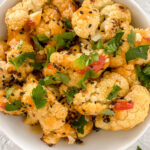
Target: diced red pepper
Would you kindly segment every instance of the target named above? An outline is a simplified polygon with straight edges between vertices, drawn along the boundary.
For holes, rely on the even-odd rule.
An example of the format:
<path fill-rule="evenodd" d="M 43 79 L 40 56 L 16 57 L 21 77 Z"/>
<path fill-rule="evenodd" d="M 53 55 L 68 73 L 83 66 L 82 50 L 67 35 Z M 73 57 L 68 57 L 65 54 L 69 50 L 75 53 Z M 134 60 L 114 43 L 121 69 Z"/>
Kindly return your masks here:
<path fill-rule="evenodd" d="M 35 23 L 32 21 L 30 20 L 26 22 L 26 25 L 31 26 L 29 27 L 34 26 L 35 26 Z"/>
<path fill-rule="evenodd" d="M 150 41 L 150 37 L 144 37 L 145 40 Z"/>
<path fill-rule="evenodd" d="M 134 102 L 122 101 L 117 102 L 114 106 L 114 109 L 119 111 L 120 110 L 127 110 L 135 108 L 134 107 Z"/>
<path fill-rule="evenodd" d="M 83 69 L 78 71 L 78 73 L 83 74 L 85 74 L 88 70 L 92 70 L 96 73 L 102 69 L 104 67 L 105 63 L 105 57 L 103 56 L 99 56 L 99 60 L 95 62 L 92 64 L 91 64 Z"/>
<path fill-rule="evenodd" d="M 2 102 L 1 108 L 5 109 L 6 102 L 4 102 L 3 104 Z"/>

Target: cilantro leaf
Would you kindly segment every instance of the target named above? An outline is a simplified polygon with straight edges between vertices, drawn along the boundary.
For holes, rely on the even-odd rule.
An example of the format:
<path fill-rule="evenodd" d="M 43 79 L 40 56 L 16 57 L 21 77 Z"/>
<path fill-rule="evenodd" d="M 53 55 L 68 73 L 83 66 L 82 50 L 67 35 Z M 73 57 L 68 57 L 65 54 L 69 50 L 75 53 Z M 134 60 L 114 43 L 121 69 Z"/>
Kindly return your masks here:
<path fill-rule="evenodd" d="M 103 49 L 104 47 L 103 48 L 103 43 L 101 39 L 99 39 L 99 40 L 95 42 L 96 41 L 91 41 L 93 51 L 94 50 L 99 49 Z"/>
<path fill-rule="evenodd" d="M 83 78 L 78 82 L 78 86 L 82 88 L 82 89 L 86 89 L 85 81 L 90 78 L 93 77 L 97 76 L 95 72 L 92 70 L 88 70 L 85 74 Z"/>
<path fill-rule="evenodd" d="M 138 145 L 136 150 L 142 150 Z"/>
<path fill-rule="evenodd" d="M 106 43 L 105 46 L 104 52 L 107 54 L 116 54 L 118 49 L 121 44 L 121 42 L 120 42 L 124 34 L 125 33 L 121 31 L 117 33 L 116 36 Z"/>
<path fill-rule="evenodd" d="M 42 87 L 43 86 L 39 84 L 37 87 L 32 90 L 32 98 L 35 104 L 37 109 L 43 108 L 47 102 L 46 98 L 45 100 L 44 97 L 46 94 L 46 90 Z"/>
<path fill-rule="evenodd" d="M 150 76 L 146 75 L 143 71 L 141 66 L 140 68 L 140 65 L 137 65 L 136 68 L 136 74 L 138 78 L 146 88 L 149 88 L 150 86 Z"/>
<path fill-rule="evenodd" d="M 37 36 L 38 40 L 41 42 L 49 42 L 50 40 L 45 34 L 41 34 Z"/>
<path fill-rule="evenodd" d="M 33 62 L 35 63 L 30 63 L 34 68 L 35 70 L 39 70 L 43 67 L 43 63 L 39 62 Z"/>
<path fill-rule="evenodd" d="M 129 50 L 126 54 L 126 60 L 127 62 L 134 59 L 138 58 L 142 58 L 146 60 L 148 57 L 148 55 L 149 45 L 141 45 L 143 46 L 139 46 L 134 48 L 129 49 Z"/>
<path fill-rule="evenodd" d="M 90 57 L 89 64 L 95 63 L 94 62 L 99 60 L 99 54 L 96 52 L 92 52 L 90 53 Z"/>
<path fill-rule="evenodd" d="M 58 72 L 55 74 L 59 76 L 57 80 L 61 81 L 63 84 L 68 84 L 69 80 L 70 82 L 70 77 L 67 75 L 63 73 L 59 72 Z"/>
<path fill-rule="evenodd" d="M 9 88 L 6 93 L 6 98 L 9 99 L 14 90 L 14 88 Z"/>
<path fill-rule="evenodd" d="M 67 102 L 68 104 L 72 104 L 73 102 L 74 95 L 78 93 L 79 92 L 78 88 L 74 87 L 70 87 L 72 88 L 69 88 L 65 94 L 66 98 L 67 98 Z"/>
<path fill-rule="evenodd" d="M 27 58 L 35 60 L 35 52 L 26 52 L 24 53 L 23 53 L 19 55 L 12 60 L 13 59 L 9 58 L 9 62 L 13 64 L 17 70 L 23 63 L 25 63 L 27 60 Z"/>
<path fill-rule="evenodd" d="M 148 76 L 150 76 L 150 64 L 148 64 L 144 67 L 143 72 L 144 74 Z"/>
<path fill-rule="evenodd" d="M 54 39 L 57 43 L 56 50 L 61 49 L 59 48 L 65 47 L 69 48 L 72 42 L 75 37 L 75 36 L 74 32 L 64 32 L 64 33 L 55 37 Z"/>
<path fill-rule="evenodd" d="M 70 21 L 67 19 L 65 19 L 64 22 L 67 28 L 72 29 L 72 25 Z"/>
<path fill-rule="evenodd" d="M 17 49 L 21 49 L 23 44 L 23 39 L 21 39 L 18 47 L 17 48 Z"/>
<path fill-rule="evenodd" d="M 5 109 L 8 111 L 16 111 L 21 109 L 22 104 L 20 100 L 16 100 L 14 101 L 10 104 L 7 102 L 5 106 Z"/>
<path fill-rule="evenodd" d="M 82 134 L 84 134 L 84 126 L 88 124 L 88 122 L 86 120 L 84 115 L 82 115 L 79 119 L 79 120 L 73 123 L 72 126 L 76 127 L 78 132 Z"/>
<path fill-rule="evenodd" d="M 50 62 L 50 56 L 55 52 L 55 48 L 53 46 L 51 49 L 47 48 L 47 60 L 45 64 L 44 63 L 44 67 L 48 67 L 47 66 Z"/>
<path fill-rule="evenodd" d="M 43 47 L 39 42 L 36 36 L 32 36 L 32 39 L 37 50 L 43 50 Z"/>
<path fill-rule="evenodd" d="M 115 114 L 115 112 L 109 109 L 106 109 L 102 111 L 102 114 L 105 115 L 114 116 Z"/>
<path fill-rule="evenodd" d="M 128 42 L 132 49 L 134 47 L 135 39 L 135 34 L 133 29 L 131 29 L 130 34 L 128 36 Z"/>
<path fill-rule="evenodd" d="M 117 97 L 117 93 L 122 89 L 117 85 L 114 85 L 112 90 L 110 94 L 109 94 L 107 98 L 108 100 L 112 100 L 112 99 Z"/>

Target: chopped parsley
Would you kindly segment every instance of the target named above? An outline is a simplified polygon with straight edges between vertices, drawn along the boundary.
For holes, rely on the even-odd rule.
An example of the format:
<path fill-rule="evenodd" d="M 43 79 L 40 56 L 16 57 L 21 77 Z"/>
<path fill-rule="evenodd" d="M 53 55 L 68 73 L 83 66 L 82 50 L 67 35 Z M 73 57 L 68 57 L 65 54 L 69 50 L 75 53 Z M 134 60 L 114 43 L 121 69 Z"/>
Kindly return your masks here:
<path fill-rule="evenodd" d="M 90 78 L 92 77 L 96 77 L 98 75 L 92 70 L 88 70 L 85 74 L 83 78 L 78 82 L 78 86 L 82 88 L 82 89 L 86 89 L 85 81 Z"/>
<path fill-rule="evenodd" d="M 113 38 L 105 44 L 105 47 L 104 52 L 107 54 L 115 54 L 116 55 L 119 48 L 121 44 L 121 40 L 124 34 L 124 32 L 120 31 L 119 31 L 114 38 Z"/>
<path fill-rule="evenodd" d="M 6 102 L 8 103 L 6 103 L 5 108 L 7 111 L 16 111 L 21 109 L 22 104 L 20 100 L 16 100 L 11 103 Z"/>
<path fill-rule="evenodd" d="M 128 42 L 132 49 L 134 47 L 135 39 L 135 34 L 133 29 L 131 29 L 130 34 L 128 36 Z"/>
<path fill-rule="evenodd" d="M 39 39 L 35 36 L 32 36 L 32 39 L 37 50 L 43 50 L 43 47 L 38 40 Z"/>
<path fill-rule="evenodd" d="M 49 42 L 50 41 L 50 37 L 49 39 L 45 34 L 41 34 L 37 36 L 38 40 L 41 42 Z"/>
<path fill-rule="evenodd" d="M 67 98 L 67 102 L 68 104 L 72 104 L 73 102 L 74 95 L 78 93 L 79 92 L 78 88 L 74 87 L 70 87 L 72 88 L 69 88 L 65 94 L 66 98 Z"/>
<path fill-rule="evenodd" d="M 113 116 L 115 115 L 115 112 L 109 109 L 106 109 L 102 111 L 103 116 L 104 115 Z"/>
<path fill-rule="evenodd" d="M 64 32 L 64 33 L 55 37 L 54 39 L 57 43 L 56 50 L 60 49 L 61 48 L 65 47 L 69 48 L 71 46 L 72 42 L 75 37 L 75 36 L 74 32 Z"/>
<path fill-rule="evenodd" d="M 67 84 L 70 80 L 70 77 L 67 75 L 63 73 L 59 72 L 58 71 L 55 75 L 51 75 L 47 77 L 43 78 L 45 79 L 40 79 L 39 83 L 42 85 L 46 85 L 45 86 L 52 84 L 57 84 L 57 81 L 61 81 L 63 84 Z"/>
<path fill-rule="evenodd" d="M 139 65 L 136 66 L 136 74 L 138 78 L 142 82 L 142 85 L 144 85 L 146 88 L 150 88 L 150 75 L 148 75 L 149 74 L 148 70 L 145 69 L 148 67 L 148 65 L 146 67 L 143 68 Z M 145 70 L 146 70 L 146 71 Z M 144 71 L 145 71 L 145 72 Z M 145 73 L 146 72 L 146 73 Z"/>
<path fill-rule="evenodd" d="M 94 50 L 101 49 L 105 48 L 103 47 L 103 43 L 101 39 L 99 39 L 99 40 L 95 42 L 96 41 L 91 41 L 93 51 Z"/>
<path fill-rule="evenodd" d="M 72 25 L 70 21 L 67 19 L 65 19 L 64 22 L 67 28 L 72 29 Z"/>
<path fill-rule="evenodd" d="M 134 48 L 130 48 L 126 54 L 126 60 L 127 62 L 134 59 L 138 58 L 142 58 L 146 60 L 148 57 L 148 55 L 149 45 L 142 45 Z"/>
<path fill-rule="evenodd" d="M 46 90 L 42 87 L 43 86 L 39 84 L 37 87 L 32 90 L 32 98 L 35 104 L 37 109 L 43 108 L 47 102 L 46 98 L 45 100 L 44 97 L 46 94 Z"/>
<path fill-rule="evenodd" d="M 44 63 L 44 67 L 48 67 L 47 66 L 50 62 L 50 56 L 55 52 L 55 48 L 53 46 L 50 50 L 50 48 L 47 48 L 47 59 L 45 65 Z"/>
<path fill-rule="evenodd" d="M 99 56 L 97 52 L 91 52 L 90 55 L 88 55 L 82 54 L 79 58 L 74 61 L 74 67 L 80 67 L 78 68 L 83 69 L 87 66 L 91 64 L 95 61 L 98 61 L 99 60 Z"/>
<path fill-rule="evenodd" d="M 142 147 L 141 149 L 138 145 L 136 150 L 142 150 Z"/>
<path fill-rule="evenodd" d="M 21 39 L 18 47 L 17 48 L 17 49 L 21 49 L 23 44 L 23 39 Z"/>
<path fill-rule="evenodd" d="M 79 119 L 79 120 L 73 123 L 72 126 L 76 127 L 78 132 L 82 134 L 84 134 L 84 126 L 88 124 L 88 122 L 86 120 L 84 115 L 82 115 Z"/>
<path fill-rule="evenodd" d="M 112 99 L 116 98 L 118 93 L 121 89 L 118 85 L 114 85 L 112 90 L 110 94 L 109 94 L 107 98 L 108 100 L 112 100 Z"/>
<path fill-rule="evenodd" d="M 9 99 L 14 90 L 14 88 L 9 88 L 6 93 L 6 98 Z"/>
<path fill-rule="evenodd" d="M 25 63 L 27 60 L 27 58 L 35 60 L 35 52 L 26 52 L 24 53 L 23 53 L 19 55 L 12 60 L 13 59 L 9 58 L 9 62 L 13 64 L 17 70 L 23 63 Z"/>

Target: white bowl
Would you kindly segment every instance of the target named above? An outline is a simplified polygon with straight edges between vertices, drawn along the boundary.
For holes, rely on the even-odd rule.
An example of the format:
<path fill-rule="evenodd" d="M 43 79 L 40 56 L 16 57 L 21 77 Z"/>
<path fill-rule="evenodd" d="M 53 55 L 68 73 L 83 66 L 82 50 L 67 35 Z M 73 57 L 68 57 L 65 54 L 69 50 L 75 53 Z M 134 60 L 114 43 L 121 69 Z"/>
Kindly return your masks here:
<path fill-rule="evenodd" d="M 1 130 L 12 140 L 19 146 L 23 149 L 26 150 L 79 150 L 93 150 L 91 149 L 100 150 L 124 150 L 135 142 L 140 137 L 141 137 L 148 128 L 150 125 L 150 114 L 144 122 L 133 129 L 132 129 L 128 131 L 120 131 L 116 132 L 108 131 L 101 131 L 97 133 L 93 131 L 90 135 L 83 140 L 85 144 L 81 145 L 67 145 L 67 143 L 63 141 L 61 141 L 55 146 L 51 148 L 50 148 L 40 140 L 41 135 L 43 134 L 37 132 L 37 133 L 32 131 L 30 126 L 24 124 L 23 121 L 22 117 L 17 117 L 6 115 L 2 115 L 4 114 L 0 113 L 0 130 Z M 145 28 L 149 26 L 150 26 L 150 22 L 148 18 L 141 8 L 138 6 L 134 0 L 115 0 L 128 6 L 132 12 L 133 16 L 133 24 L 137 27 L 141 27 Z M 4 21 L 4 12 L 10 7 L 18 0 L 8 0 L 8 3 L 4 3 L 0 8 L 0 34 L 1 32 L 0 38 L 4 38 L 6 35 Z"/>

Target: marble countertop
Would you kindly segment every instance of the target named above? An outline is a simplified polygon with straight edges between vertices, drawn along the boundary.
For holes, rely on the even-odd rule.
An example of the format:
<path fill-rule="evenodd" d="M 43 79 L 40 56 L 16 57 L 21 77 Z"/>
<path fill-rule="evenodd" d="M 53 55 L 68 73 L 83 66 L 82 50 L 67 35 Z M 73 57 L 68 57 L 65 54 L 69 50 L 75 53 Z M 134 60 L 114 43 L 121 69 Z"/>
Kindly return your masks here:
<path fill-rule="evenodd" d="M 150 150 L 150 128 L 144 135 L 144 136 L 139 139 L 136 143 L 126 150 L 136 150 L 137 146 L 139 146 L 143 149 L 141 150 Z M 17 146 L 0 131 L 0 150 L 22 150 Z M 147 14 L 150 16 L 150 0 L 134 0 L 137 1 Z M 0 4 L 1 3 L 5 0 L 0 0 Z"/>

